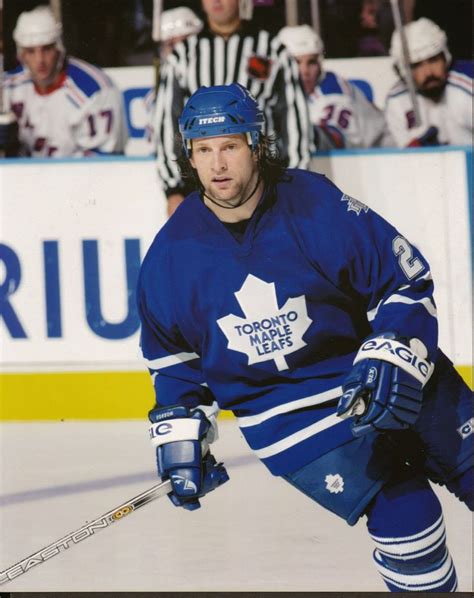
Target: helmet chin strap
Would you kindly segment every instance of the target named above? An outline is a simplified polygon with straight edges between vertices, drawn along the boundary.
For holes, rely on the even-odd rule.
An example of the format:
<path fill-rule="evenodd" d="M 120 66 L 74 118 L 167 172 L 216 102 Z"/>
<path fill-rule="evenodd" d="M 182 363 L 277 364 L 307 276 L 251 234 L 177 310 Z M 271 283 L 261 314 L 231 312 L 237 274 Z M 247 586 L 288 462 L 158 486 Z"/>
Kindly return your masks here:
<path fill-rule="evenodd" d="M 201 191 L 202 195 L 212 202 L 214 204 L 221 208 L 226 209 L 235 209 L 243 205 L 248 202 L 250 198 L 254 195 L 261 181 L 261 175 L 259 170 L 257 180 L 255 186 L 249 195 L 245 199 L 241 199 L 237 204 L 233 205 L 224 205 L 220 203 L 205 193 L 204 188 L 201 182 Z"/>

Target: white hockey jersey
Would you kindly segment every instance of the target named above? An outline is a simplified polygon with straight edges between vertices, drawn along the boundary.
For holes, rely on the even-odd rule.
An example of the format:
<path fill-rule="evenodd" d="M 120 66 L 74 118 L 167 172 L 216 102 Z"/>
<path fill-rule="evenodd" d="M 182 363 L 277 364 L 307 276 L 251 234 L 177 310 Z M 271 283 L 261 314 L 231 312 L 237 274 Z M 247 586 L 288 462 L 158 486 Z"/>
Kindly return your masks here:
<path fill-rule="evenodd" d="M 388 134 L 383 112 L 367 99 L 360 89 L 350 83 L 342 77 L 332 72 L 326 72 L 323 78 L 307 98 L 311 122 L 315 126 L 329 127 L 339 140 L 338 147 L 355 148 L 363 148 L 392 145 L 393 141 Z"/>
<path fill-rule="evenodd" d="M 471 77 L 451 68 L 448 75 L 447 84 L 443 95 L 438 103 L 417 93 L 421 122 L 420 126 L 415 128 L 413 107 L 406 84 L 402 81 L 396 84 L 390 91 L 386 99 L 385 112 L 387 123 L 391 133 L 395 140 L 398 147 L 408 146 L 416 138 L 425 132 L 429 127 L 434 126 L 438 128 L 438 139 L 441 145 L 471 145 L 473 130 L 472 122 L 473 98 L 473 81 Z"/>
<path fill-rule="evenodd" d="M 18 122 L 19 130 L 20 154 L 34 157 L 50 157 L 54 158 L 117 153 L 123 153 L 127 137 L 122 95 L 120 91 L 102 70 L 84 61 L 69 56 L 57 82 L 45 91 L 40 90 L 34 83 L 28 70 L 20 67 L 6 75 L 4 91 L 5 106 L 15 114 Z"/>

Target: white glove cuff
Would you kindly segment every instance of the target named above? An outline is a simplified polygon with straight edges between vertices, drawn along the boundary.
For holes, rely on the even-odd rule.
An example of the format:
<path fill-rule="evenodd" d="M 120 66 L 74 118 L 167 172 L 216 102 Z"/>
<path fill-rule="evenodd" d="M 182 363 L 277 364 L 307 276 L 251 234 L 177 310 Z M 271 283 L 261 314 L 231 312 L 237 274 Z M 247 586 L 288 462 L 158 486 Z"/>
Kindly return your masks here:
<path fill-rule="evenodd" d="M 382 338 L 376 338 L 365 341 L 357 353 L 353 363 L 355 364 L 364 359 L 377 359 L 391 363 L 409 373 L 424 386 L 432 375 L 434 368 L 434 364 L 422 357 L 404 344 L 394 340 Z"/>
<path fill-rule="evenodd" d="M 165 420 L 151 425 L 149 429 L 152 445 L 157 447 L 167 443 L 173 442 L 199 439 L 199 430 L 201 422 L 200 420 L 188 418 L 178 418 L 176 419 Z"/>
<path fill-rule="evenodd" d="M 206 435 L 206 439 L 209 445 L 217 440 L 219 436 L 218 430 L 217 418 L 220 410 L 215 400 L 211 405 L 200 405 L 197 407 L 192 409 L 193 413 L 197 409 L 201 410 L 206 416 L 210 423 L 210 427 Z"/>

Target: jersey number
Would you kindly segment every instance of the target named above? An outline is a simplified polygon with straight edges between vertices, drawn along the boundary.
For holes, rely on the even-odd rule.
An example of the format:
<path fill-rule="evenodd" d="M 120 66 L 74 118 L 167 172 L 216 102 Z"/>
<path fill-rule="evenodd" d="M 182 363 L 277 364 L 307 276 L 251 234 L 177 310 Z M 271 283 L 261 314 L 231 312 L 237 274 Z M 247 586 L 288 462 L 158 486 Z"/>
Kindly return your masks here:
<path fill-rule="evenodd" d="M 353 113 L 347 109 L 341 109 L 336 120 L 335 110 L 336 106 L 332 104 L 324 107 L 325 115 L 320 122 L 323 124 L 327 124 L 331 119 L 337 123 L 337 125 L 343 129 L 346 129 L 349 125 L 349 119 Z"/>
<path fill-rule="evenodd" d="M 405 113 L 407 126 L 408 129 L 414 128 L 416 124 L 416 120 L 414 111 L 410 110 Z"/>
<path fill-rule="evenodd" d="M 106 133 L 110 133 L 112 126 L 113 115 L 112 110 L 104 110 L 99 113 L 101 117 L 105 119 L 105 123 Z M 89 133 L 90 136 L 93 137 L 97 134 L 97 129 L 94 115 L 88 115 Z"/>
<path fill-rule="evenodd" d="M 403 236 L 397 236 L 393 241 L 392 246 L 394 254 L 398 257 L 399 265 L 408 279 L 411 279 L 418 275 L 425 267 L 419 258 L 413 256 L 413 250 L 411 246 Z"/>
<path fill-rule="evenodd" d="M 34 140 L 33 146 L 33 152 L 38 153 L 42 152 L 49 157 L 53 156 L 56 151 L 57 151 L 57 147 L 47 145 L 47 140 L 43 137 L 39 137 Z"/>

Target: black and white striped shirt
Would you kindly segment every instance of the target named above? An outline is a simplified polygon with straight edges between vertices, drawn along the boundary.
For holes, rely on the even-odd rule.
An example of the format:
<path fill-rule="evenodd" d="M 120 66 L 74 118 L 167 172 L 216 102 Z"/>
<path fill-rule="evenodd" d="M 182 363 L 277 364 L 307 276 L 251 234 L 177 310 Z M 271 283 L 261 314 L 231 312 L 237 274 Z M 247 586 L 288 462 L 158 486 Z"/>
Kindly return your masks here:
<path fill-rule="evenodd" d="M 177 45 L 169 56 L 162 70 L 155 111 L 153 128 L 156 136 L 158 172 L 167 194 L 184 191 L 176 160 L 180 148 L 177 141 L 178 119 L 188 98 L 200 86 L 222 85 L 237 82 L 248 88 L 264 110 L 267 124 L 267 133 L 275 133 L 281 157 L 285 159 L 290 167 L 308 168 L 312 146 L 312 130 L 309 121 L 307 105 L 300 82 L 297 65 L 280 41 L 265 30 L 258 30 L 248 22 L 243 22 L 241 28 L 228 39 L 216 35 L 206 28 L 200 34 L 191 36 Z"/>

